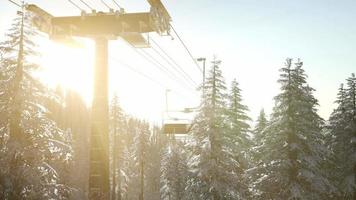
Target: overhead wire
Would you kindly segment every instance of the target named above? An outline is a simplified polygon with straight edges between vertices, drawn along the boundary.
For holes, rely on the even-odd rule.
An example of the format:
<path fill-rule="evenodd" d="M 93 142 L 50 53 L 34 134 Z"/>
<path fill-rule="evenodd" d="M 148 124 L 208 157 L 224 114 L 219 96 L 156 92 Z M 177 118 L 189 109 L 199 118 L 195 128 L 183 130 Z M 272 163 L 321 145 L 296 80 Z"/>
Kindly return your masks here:
<path fill-rule="evenodd" d="M 155 49 L 152 45 L 151 48 L 158 54 L 169 64 L 178 72 L 183 74 L 183 78 L 184 76 L 186 80 L 187 78 L 189 82 L 190 80 L 194 85 L 198 86 L 198 85 L 184 69 L 162 48 L 153 38 L 150 38 L 150 39 L 159 49 L 165 56 L 164 56 L 160 53 L 159 53 L 157 49 Z"/>
<path fill-rule="evenodd" d="M 155 79 L 154 79 L 142 72 L 136 69 L 130 65 L 119 60 L 114 57 L 110 56 L 111 59 L 120 64 L 124 66 L 134 72 L 141 75 L 142 76 L 161 86 L 163 86 L 163 84 Z"/>
<path fill-rule="evenodd" d="M 146 51 L 142 50 L 141 52 L 145 55 L 145 57 L 151 58 L 147 60 L 151 60 L 150 62 L 156 66 L 159 67 L 159 65 L 161 69 L 172 76 L 170 77 L 176 80 L 176 81 L 181 83 L 181 79 L 180 81 L 178 77 L 177 77 L 175 73 L 171 72 L 168 68 L 159 62 L 159 61 Z M 187 84 L 185 85 L 191 87 L 191 89 L 192 89 L 197 87 L 194 85 L 192 85 L 186 82 L 183 83 Z"/>
<path fill-rule="evenodd" d="M 16 2 L 12 0 L 8 0 L 8 1 L 17 6 L 21 8 L 22 8 L 22 6 Z"/>
<path fill-rule="evenodd" d="M 181 75 L 183 78 L 187 83 L 188 84 L 193 87 L 198 87 L 197 83 L 189 77 L 187 77 L 181 72 L 173 65 L 156 49 L 154 48 L 150 48 L 157 54 L 171 66 L 173 67 L 174 71 Z M 159 63 L 160 62 L 155 59 L 157 63 L 158 62 L 161 66 L 162 65 L 164 64 Z M 149 56 L 153 57 L 152 55 Z"/>
<path fill-rule="evenodd" d="M 193 56 L 191 52 L 188 48 L 187 46 L 177 32 L 174 28 L 172 24 L 170 26 L 177 37 L 185 49 L 189 55 L 193 62 L 202 74 L 203 72 L 203 71 L 199 65 L 196 60 Z"/>
<path fill-rule="evenodd" d="M 155 62 L 148 58 L 147 55 L 146 55 L 142 52 L 138 51 L 136 48 L 131 46 L 134 51 L 139 55 L 149 62 L 160 70 L 166 72 L 164 73 L 168 73 L 171 77 L 171 73 L 169 71 L 168 72 L 166 68 L 163 68 L 155 63 Z"/>
<path fill-rule="evenodd" d="M 102 4 L 104 4 L 108 9 L 112 9 L 104 0 L 100 0 Z"/>
<path fill-rule="evenodd" d="M 168 69 L 168 68 L 161 64 L 154 58 L 151 55 L 144 51 L 140 51 L 136 48 L 129 44 L 130 47 L 140 56 L 150 63 L 158 69 L 164 73 L 165 73 L 171 77 L 169 78 L 171 78 L 180 83 L 181 82 L 177 76 L 169 70 Z M 195 91 L 195 88 L 190 86 L 188 87 L 190 90 L 194 88 Z M 186 86 L 188 86 L 187 84 Z"/>
<path fill-rule="evenodd" d="M 83 4 L 91 10 L 95 10 L 95 9 L 83 0 L 80 0 Z"/>
<path fill-rule="evenodd" d="M 188 77 L 180 72 L 181 71 L 177 70 L 177 68 L 168 61 L 167 58 L 166 58 L 156 49 L 152 47 L 151 49 L 157 54 L 171 66 L 172 66 L 175 71 L 179 74 L 181 74 L 185 81 L 186 80 L 188 82 L 190 83 L 188 84 L 193 84 L 195 88 L 196 87 L 198 86 L 197 83 L 188 76 Z"/>
<path fill-rule="evenodd" d="M 112 56 L 109 56 L 110 59 L 120 64 L 124 67 L 125 67 L 135 73 L 142 76 L 143 77 L 161 87 L 164 89 L 165 89 L 169 88 L 164 84 L 162 82 L 158 81 L 150 76 L 146 74 L 141 71 L 137 70 L 137 68 L 133 67 L 133 66 L 126 63 Z M 172 92 L 173 92 L 182 97 L 188 98 L 187 97 L 187 96 L 181 93 L 176 91 L 177 90 L 172 90 Z"/>
<path fill-rule="evenodd" d="M 71 0 L 68 0 L 72 5 L 81 11 L 84 11 L 84 9 L 83 9 Z"/>
<path fill-rule="evenodd" d="M 118 4 L 116 0 L 113 0 L 113 3 L 120 9 L 122 9 L 122 7 Z"/>

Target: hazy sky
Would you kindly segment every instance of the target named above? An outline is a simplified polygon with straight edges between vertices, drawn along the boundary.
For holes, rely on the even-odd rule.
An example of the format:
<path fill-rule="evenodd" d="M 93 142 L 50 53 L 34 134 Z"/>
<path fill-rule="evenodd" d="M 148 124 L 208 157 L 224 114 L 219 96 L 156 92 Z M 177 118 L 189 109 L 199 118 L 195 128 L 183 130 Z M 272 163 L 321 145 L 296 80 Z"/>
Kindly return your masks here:
<path fill-rule="evenodd" d="M 172 17 L 174 26 L 196 57 L 206 57 L 210 60 L 215 53 L 222 62 L 222 69 L 228 83 L 235 77 L 240 84 L 244 101 L 250 108 L 250 114 L 254 118 L 263 106 L 269 114 L 273 105 L 273 98 L 278 92 L 280 86 L 276 83 L 279 74 L 278 69 L 283 66 L 286 57 L 301 58 L 304 62 L 304 67 L 308 75 L 310 85 L 316 89 L 315 95 L 320 100 L 320 115 L 327 119 L 334 106 L 333 102 L 339 86 L 352 72 L 356 72 L 356 11 L 356 2 L 351 0 L 301 0 L 297 1 L 287 0 L 187 0 L 171 1 L 165 0 L 164 2 Z M 198 105 L 198 93 L 191 89 L 184 88 L 180 82 L 170 79 L 148 62 L 137 55 L 135 51 L 122 41 L 113 41 L 110 45 L 110 54 L 112 58 L 118 59 L 130 65 L 156 81 L 160 82 L 160 85 L 134 72 L 110 59 L 111 92 L 117 91 L 124 108 L 129 113 L 138 115 L 144 118 L 159 121 L 165 104 L 164 92 L 167 87 L 173 91 L 169 94 L 169 108 L 174 109 Z M 58 45 L 46 45 L 51 49 L 44 60 L 48 63 L 61 61 L 61 66 L 51 68 L 48 73 L 49 79 L 54 80 L 54 74 L 58 74 L 58 81 L 68 79 L 68 75 L 61 79 L 59 74 L 66 70 L 67 74 L 73 70 L 72 84 L 82 85 L 78 89 L 85 98 L 90 99 L 91 71 L 93 46 L 92 42 L 85 42 L 87 48 L 74 50 L 63 59 L 57 54 L 62 52 L 66 56 L 69 51 Z M 153 38 L 161 44 L 167 51 L 197 82 L 202 81 L 199 73 L 184 50 L 179 44 L 177 39 L 173 40 L 169 37 L 162 37 L 152 34 Z M 34 3 L 56 16 L 67 15 L 76 15 L 80 13 L 66 0 L 33 0 L 28 3 Z M 16 10 L 7 0 L 0 0 L 0 28 L 1 38 Z M 117 0 L 128 12 L 141 11 L 148 11 L 149 7 L 147 2 L 143 0 Z M 99 0 L 86 0 L 100 10 L 105 10 Z M 149 53 L 160 59 L 152 50 L 144 50 Z M 53 50 L 55 47 L 63 50 Z"/>

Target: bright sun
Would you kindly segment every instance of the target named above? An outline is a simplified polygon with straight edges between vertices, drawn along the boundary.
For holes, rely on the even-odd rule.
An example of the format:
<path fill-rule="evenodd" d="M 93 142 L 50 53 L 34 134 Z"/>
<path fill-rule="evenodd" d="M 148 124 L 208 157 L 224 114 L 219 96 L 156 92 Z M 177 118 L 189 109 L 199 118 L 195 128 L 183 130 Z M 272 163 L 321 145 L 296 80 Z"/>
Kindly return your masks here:
<path fill-rule="evenodd" d="M 85 40 L 80 41 L 83 45 L 80 47 L 75 48 L 51 41 L 47 41 L 40 45 L 42 59 L 41 57 L 40 64 L 42 65 L 43 69 L 41 76 L 46 84 L 48 84 L 53 87 L 60 86 L 66 89 L 71 89 L 79 93 L 84 99 L 88 105 L 91 101 L 92 97 L 93 62 L 94 64 L 93 47 L 92 42 Z"/>

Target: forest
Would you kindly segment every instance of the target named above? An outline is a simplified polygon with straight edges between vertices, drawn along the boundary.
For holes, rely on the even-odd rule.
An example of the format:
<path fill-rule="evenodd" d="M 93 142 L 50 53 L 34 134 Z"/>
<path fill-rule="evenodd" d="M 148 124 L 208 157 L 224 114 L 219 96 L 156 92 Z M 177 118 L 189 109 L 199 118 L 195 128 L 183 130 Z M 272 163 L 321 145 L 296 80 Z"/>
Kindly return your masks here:
<path fill-rule="evenodd" d="M 337 94 L 330 94 L 330 98 L 335 99 L 336 107 L 328 119 L 324 119 L 318 115 L 319 104 L 314 94 L 315 89 L 308 83 L 308 77 L 301 59 L 286 58 L 280 68 L 278 81 L 280 88 L 278 95 L 274 97 L 274 107 L 271 113 L 266 113 L 262 109 L 257 119 L 252 119 L 248 113 L 249 109 L 243 102 L 243 92 L 240 87 L 238 77 L 230 83 L 226 83 L 221 67 L 221 62 L 214 58 L 209 67 L 205 84 L 198 89 L 202 93 L 200 106 L 194 119 L 189 134 L 182 138 L 163 134 L 160 126 L 152 126 L 149 121 L 141 120 L 134 116 L 127 115 L 120 105 L 120 97 L 114 96 L 110 102 L 109 118 L 110 154 L 110 199 L 115 200 L 193 200 L 243 200 L 247 199 L 302 200 L 356 200 L 356 78 L 354 73 L 342 80 Z M 41 53 L 36 48 L 36 38 L 39 32 L 32 27 L 27 14 L 22 27 L 22 16 L 16 18 L 0 44 L 0 199 L 11 200 L 73 199 L 79 200 L 88 198 L 90 110 L 80 95 L 73 91 L 58 87 L 54 89 L 48 87 L 37 78 L 37 72 L 42 68 L 32 59 Z M 23 64 L 19 65 L 19 55 L 23 55 Z M 263 91 L 263 83 L 258 83 Z"/>

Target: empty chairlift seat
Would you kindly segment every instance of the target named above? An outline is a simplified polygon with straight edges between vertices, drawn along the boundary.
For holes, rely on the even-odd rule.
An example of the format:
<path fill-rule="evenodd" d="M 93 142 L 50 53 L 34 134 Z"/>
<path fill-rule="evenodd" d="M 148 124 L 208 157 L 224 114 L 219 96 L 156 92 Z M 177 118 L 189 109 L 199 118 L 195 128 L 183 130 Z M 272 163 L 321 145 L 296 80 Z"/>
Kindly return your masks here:
<path fill-rule="evenodd" d="M 163 133 L 166 134 L 187 134 L 189 131 L 190 124 L 186 123 L 175 123 L 169 122 L 171 123 L 164 123 L 163 126 Z"/>

